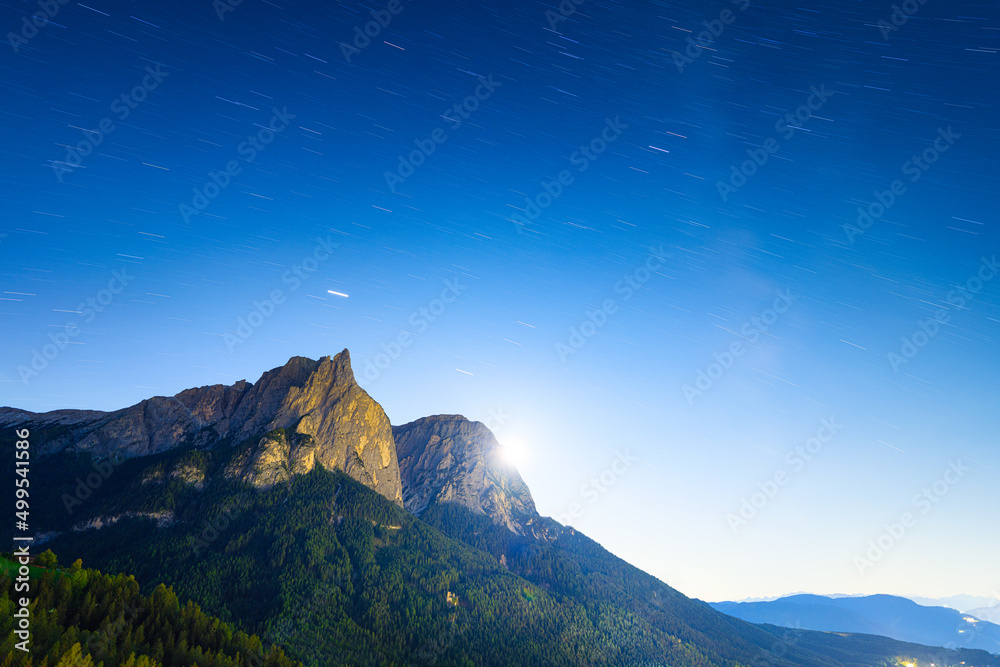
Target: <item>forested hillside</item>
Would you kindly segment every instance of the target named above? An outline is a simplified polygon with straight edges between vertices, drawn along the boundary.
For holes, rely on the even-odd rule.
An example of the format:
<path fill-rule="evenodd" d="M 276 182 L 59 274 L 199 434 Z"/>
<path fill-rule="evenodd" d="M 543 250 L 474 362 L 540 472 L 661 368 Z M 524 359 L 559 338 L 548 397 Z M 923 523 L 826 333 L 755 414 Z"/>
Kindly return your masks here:
<path fill-rule="evenodd" d="M 175 523 L 158 528 L 152 519 L 124 518 L 98 531 L 66 531 L 51 544 L 56 552 L 79 556 L 108 570 L 130 572 L 141 582 L 167 582 L 182 596 L 194 598 L 210 612 L 266 636 L 279 630 L 291 655 L 313 664 L 616 664 L 634 664 L 671 655 L 691 666 L 727 663 L 650 625 L 646 620 L 609 603 L 593 610 L 563 595 L 548 592 L 504 569 L 493 556 L 451 539 L 345 475 L 320 469 L 259 493 L 221 479 L 197 493 L 169 483 L 154 494 L 136 478 L 134 493 L 127 494 L 130 506 L 151 513 L 174 511 Z M 108 503 L 107 512 L 123 510 Z M 205 529 L 206 522 L 225 527 Z"/>
<path fill-rule="evenodd" d="M 83 569 L 79 559 L 66 569 L 57 568 L 52 552 L 47 552 L 36 560 L 48 567 L 31 567 L 30 639 L 28 652 L 16 649 L 14 586 L 15 563 L 5 556 L 0 581 L 0 651 L 2 667 L 95 667 L 103 663 L 104 667 L 296 667 L 302 664 L 285 657 L 280 649 L 265 647 L 257 637 L 248 635 L 202 612 L 199 606 L 189 601 L 182 604 L 172 590 L 161 584 L 144 596 L 134 577 L 123 575 L 110 576 L 95 570 Z"/>

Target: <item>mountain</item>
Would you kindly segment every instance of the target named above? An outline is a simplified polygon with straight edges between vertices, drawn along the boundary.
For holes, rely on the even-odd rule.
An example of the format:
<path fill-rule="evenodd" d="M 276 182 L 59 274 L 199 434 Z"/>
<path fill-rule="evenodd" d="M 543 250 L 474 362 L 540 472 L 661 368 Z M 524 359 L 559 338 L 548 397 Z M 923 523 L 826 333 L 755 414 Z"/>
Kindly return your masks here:
<path fill-rule="evenodd" d="M 768 602 L 737 603 L 733 602 L 712 603 L 712 607 L 722 612 L 750 622 L 825 631 L 876 634 L 903 641 L 909 641 L 941 646 L 975 648 L 1000 654 L 1000 626 L 945 607 L 929 607 L 920 605 L 906 598 L 884 595 L 834 598 L 805 594 L 791 596 Z"/>
<path fill-rule="evenodd" d="M 738 667 L 747 665 L 856 667 L 908 663 L 1000 667 L 1000 658 L 981 651 L 940 649 L 869 635 L 841 635 L 750 624 L 718 612 L 619 559 L 576 530 L 537 514 L 529 491 L 514 468 L 497 460 L 497 442 L 487 428 L 456 415 L 431 417 L 392 429 L 378 404 L 356 386 L 346 350 L 332 359 L 293 359 L 256 382 L 187 390 L 172 398 L 155 398 L 117 412 L 69 411 L 40 414 L 0 409 L 0 457 L 14 467 L 14 425 L 30 427 L 33 446 L 31 521 L 37 537 L 66 562 L 78 559 L 103 571 L 132 575 L 145 596 L 171 586 L 178 601 L 190 600 L 237 631 L 269 638 L 304 665 L 682 665 L 696 667 Z M 98 619 L 92 613 L 78 625 L 68 610 L 50 629 L 66 649 Z M 167 634 L 180 653 L 193 648 L 192 636 Z M 100 591 L 66 603 L 85 609 Z M 115 615 L 113 600 L 99 608 Z M 137 650 L 157 652 L 140 642 Z"/>
<path fill-rule="evenodd" d="M 405 509 L 418 516 L 433 503 L 453 502 L 469 509 L 474 513 L 487 515 L 493 522 L 506 527 L 516 534 L 521 534 L 539 517 L 529 490 L 514 467 L 505 463 L 501 453 L 501 447 L 489 429 L 481 423 L 470 421 L 459 415 L 439 415 L 420 419 L 402 426 L 392 427 L 404 492 L 403 501 Z"/>
<path fill-rule="evenodd" d="M 0 428 L 28 427 L 35 436 L 39 453 L 86 452 L 97 458 L 127 459 L 158 454 L 180 447 L 206 448 L 229 442 L 243 442 L 284 428 L 261 443 L 235 464 L 229 474 L 241 477 L 256 486 L 267 486 L 287 479 L 292 472 L 306 473 L 318 463 L 329 469 L 337 468 L 395 502 L 402 504 L 402 491 L 390 422 L 381 407 L 355 381 L 347 349 L 335 356 L 314 360 L 294 356 L 283 366 L 264 373 L 254 385 L 242 380 L 230 386 L 216 385 L 185 390 L 172 397 L 155 397 L 118 411 L 60 410 L 40 414 L 11 408 L 0 408 Z"/>
<path fill-rule="evenodd" d="M 1000 605 L 994 605 L 970 610 L 964 613 L 968 615 L 983 621 L 987 621 L 995 624 L 1000 625 Z"/>
<path fill-rule="evenodd" d="M 616 557 L 585 536 L 535 512 L 529 491 L 514 468 L 503 462 L 496 439 L 486 426 L 457 415 L 441 415 L 418 420 L 394 429 L 404 489 L 404 506 L 444 533 L 495 556 L 506 568 L 548 591 L 581 600 L 620 600 L 629 612 L 669 630 L 692 645 L 718 647 L 721 653 L 739 640 L 762 641 L 751 628 L 732 626 L 711 612 L 706 604 L 686 597 L 651 576 Z M 805 656 L 814 650 L 819 654 L 831 650 L 830 639 L 808 633 L 795 645 L 806 653 L 797 655 L 800 664 L 824 664 L 820 655 Z"/>
<path fill-rule="evenodd" d="M 993 597 L 968 595 L 964 594 L 951 596 L 943 598 L 929 598 L 918 596 L 909 595 L 903 596 L 923 606 L 939 606 L 948 607 L 961 612 L 971 613 L 970 610 L 975 609 L 979 609 L 990 606 L 1000 604 L 1000 593 L 996 593 Z"/>

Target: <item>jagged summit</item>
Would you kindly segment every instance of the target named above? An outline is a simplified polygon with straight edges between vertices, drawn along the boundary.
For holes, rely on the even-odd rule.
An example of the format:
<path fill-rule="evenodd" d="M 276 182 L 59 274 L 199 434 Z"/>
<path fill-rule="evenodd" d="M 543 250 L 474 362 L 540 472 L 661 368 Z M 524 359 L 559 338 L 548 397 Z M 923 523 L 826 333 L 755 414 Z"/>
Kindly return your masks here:
<path fill-rule="evenodd" d="M 338 468 L 395 502 L 402 503 L 400 479 L 390 423 L 383 410 L 355 381 L 347 349 L 337 355 L 316 360 L 295 356 L 282 366 L 265 372 L 255 384 L 242 380 L 232 385 L 213 385 L 185 390 L 172 397 L 155 397 L 115 412 L 63 410 L 40 414 L 11 408 L 0 408 L 0 426 L 27 425 L 46 436 L 40 440 L 40 452 L 45 455 L 65 450 L 87 452 L 99 457 L 133 458 L 162 452 L 185 444 L 208 448 L 226 439 L 235 445 L 283 428 L 291 431 L 262 437 L 256 450 L 247 452 L 229 472 L 259 486 L 268 485 L 298 472 L 308 472 L 317 462 L 328 468 Z"/>
<path fill-rule="evenodd" d="M 455 502 L 481 514 L 519 534 L 528 532 L 527 526 L 539 519 L 530 491 L 515 468 L 503 460 L 500 446 L 493 434 L 483 423 L 470 421 L 461 415 L 435 415 L 392 428 L 403 485 L 403 501 L 405 509 L 418 516 L 432 503 Z"/>

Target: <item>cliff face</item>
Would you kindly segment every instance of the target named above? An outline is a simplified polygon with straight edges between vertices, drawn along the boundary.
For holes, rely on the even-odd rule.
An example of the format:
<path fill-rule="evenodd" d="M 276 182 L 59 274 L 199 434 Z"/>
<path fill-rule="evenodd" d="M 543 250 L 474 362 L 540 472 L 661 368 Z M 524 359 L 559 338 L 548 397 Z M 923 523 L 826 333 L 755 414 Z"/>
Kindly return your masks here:
<path fill-rule="evenodd" d="M 403 486 L 403 504 L 408 511 L 419 516 L 431 503 L 456 502 L 478 513 L 487 515 L 496 523 L 504 525 L 519 535 L 534 531 L 528 526 L 540 521 L 530 491 L 514 467 L 504 462 L 499 444 L 489 429 L 482 423 L 470 421 L 459 415 L 440 415 L 420 419 L 393 429 Z"/>
<path fill-rule="evenodd" d="M 39 450 L 43 455 L 65 450 L 88 452 L 98 457 L 134 458 L 162 452 L 182 445 L 211 446 L 224 440 L 234 444 L 261 437 L 254 450 L 244 455 L 243 465 L 231 466 L 228 472 L 259 486 L 268 486 L 290 475 L 311 470 L 318 461 L 326 468 L 338 468 L 397 503 L 402 504 L 402 490 L 390 423 L 381 407 L 355 381 L 347 349 L 335 356 L 314 360 L 295 356 L 283 366 L 264 373 L 255 385 L 242 380 L 231 386 L 216 385 L 185 390 L 172 397 L 155 397 L 115 412 L 60 410 L 45 414 L 0 407 L 0 427 L 29 426 L 37 438 Z"/>

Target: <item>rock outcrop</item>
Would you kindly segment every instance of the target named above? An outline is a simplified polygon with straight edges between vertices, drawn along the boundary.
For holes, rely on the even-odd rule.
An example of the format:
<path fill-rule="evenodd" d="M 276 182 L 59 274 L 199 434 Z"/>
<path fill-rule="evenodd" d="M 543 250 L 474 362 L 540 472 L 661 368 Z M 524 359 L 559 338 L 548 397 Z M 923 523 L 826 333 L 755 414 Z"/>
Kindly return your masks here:
<path fill-rule="evenodd" d="M 173 524 L 175 519 L 173 511 L 169 510 L 163 510 L 156 512 L 125 512 L 120 514 L 108 516 L 97 516 L 74 525 L 71 530 L 78 532 L 90 530 L 98 530 L 113 525 L 123 518 L 145 518 L 155 521 L 157 527 L 161 528 Z"/>
<path fill-rule="evenodd" d="M 540 522 L 530 491 L 514 467 L 503 460 L 501 447 L 490 430 L 483 423 L 470 421 L 459 415 L 440 415 L 423 418 L 402 426 L 392 427 L 403 485 L 403 504 L 407 510 L 418 516 L 432 503 L 455 502 L 477 513 L 488 515 L 495 523 L 503 525 L 518 534 L 534 533 L 533 524 Z"/>
<path fill-rule="evenodd" d="M 402 504 L 402 489 L 390 423 L 383 410 L 355 381 L 347 349 L 332 358 L 312 359 L 294 356 L 284 366 L 265 372 L 255 384 L 242 380 L 230 386 L 218 385 L 187 389 L 172 397 L 155 397 L 115 412 L 63 410 L 39 413 L 0 407 L 0 427 L 29 426 L 41 455 L 67 450 L 88 452 L 97 457 L 134 458 L 158 453 L 182 446 L 209 447 L 223 443 L 235 444 L 260 438 L 256 449 L 250 453 L 239 473 L 256 486 L 267 486 L 314 467 L 317 462 L 330 469 L 338 468 L 396 503 Z"/>
<path fill-rule="evenodd" d="M 235 458 L 226 469 L 226 476 L 242 479 L 257 487 L 268 487 L 287 481 L 292 475 L 307 474 L 315 467 L 317 456 L 317 445 L 310 435 L 285 429 L 279 429 L 270 432 L 261 437 L 257 444 Z"/>

